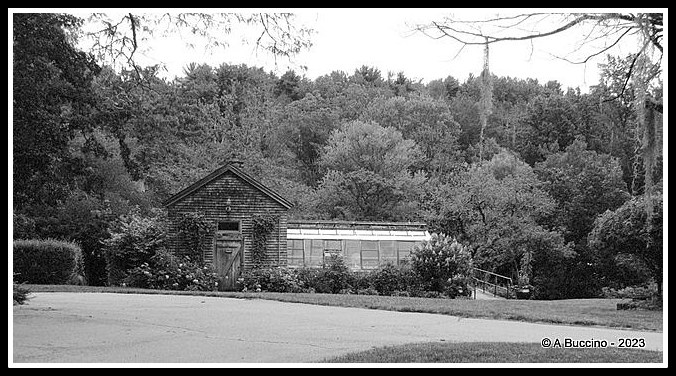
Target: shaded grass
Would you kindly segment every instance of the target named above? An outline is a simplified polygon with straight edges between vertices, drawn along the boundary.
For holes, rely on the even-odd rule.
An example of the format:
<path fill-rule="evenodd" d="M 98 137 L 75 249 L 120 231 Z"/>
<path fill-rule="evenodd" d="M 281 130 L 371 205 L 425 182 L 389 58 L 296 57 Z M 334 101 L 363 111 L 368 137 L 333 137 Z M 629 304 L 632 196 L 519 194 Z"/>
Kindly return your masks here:
<path fill-rule="evenodd" d="M 538 343 L 497 343 L 483 342 L 461 343 L 436 342 L 434 343 L 419 343 L 377 348 L 361 352 L 353 353 L 325 360 L 326 363 L 663 363 L 663 352 L 636 349 L 601 348 L 589 349 L 542 348 Z"/>
<path fill-rule="evenodd" d="M 174 291 L 141 289 L 135 288 L 63 285 L 26 285 L 33 292 L 101 292 L 122 293 L 188 295 L 253 299 L 266 299 L 287 302 L 334 306 L 389 310 L 393 311 L 441 314 L 470 318 L 484 318 L 571 325 L 596 326 L 642 330 L 663 331 L 663 312 L 646 310 L 617 310 L 617 304 L 628 300 L 616 299 L 575 299 L 548 301 L 524 300 L 482 300 L 460 299 L 442 299 L 364 295 L 302 293 L 257 293 L 205 291 Z"/>

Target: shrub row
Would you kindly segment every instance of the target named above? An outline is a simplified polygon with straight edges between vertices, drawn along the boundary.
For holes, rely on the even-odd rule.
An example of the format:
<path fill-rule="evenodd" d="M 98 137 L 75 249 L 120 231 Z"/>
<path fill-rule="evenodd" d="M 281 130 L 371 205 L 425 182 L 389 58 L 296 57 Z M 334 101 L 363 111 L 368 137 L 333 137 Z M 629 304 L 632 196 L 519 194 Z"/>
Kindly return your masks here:
<path fill-rule="evenodd" d="M 635 286 L 630 286 L 620 289 L 616 289 L 608 287 L 602 288 L 602 293 L 604 298 L 636 299 L 646 299 L 657 295 L 657 287 L 653 284 L 642 286 L 641 285 Z"/>
<path fill-rule="evenodd" d="M 246 271 L 239 280 L 241 291 L 262 292 L 301 292 L 320 293 L 374 295 L 452 298 L 469 295 L 470 291 L 464 281 L 450 279 L 441 284 L 436 278 L 433 284 L 428 281 L 409 264 L 396 265 L 386 264 L 376 269 L 366 272 L 353 272 L 345 264 L 341 256 L 334 255 L 320 268 L 312 268 L 266 267 L 256 268 Z M 437 286 L 436 291 L 428 288 L 433 285 Z"/>
<path fill-rule="evenodd" d="M 410 262 L 399 266 L 388 264 L 369 272 L 352 272 L 345 264 L 340 254 L 331 256 L 321 268 L 293 268 L 257 266 L 246 272 L 239 281 L 241 289 L 248 291 L 301 292 L 369 294 L 411 296 L 453 297 L 470 294 L 466 284 L 467 273 L 471 265 L 471 259 L 463 246 L 447 237 L 434 234 L 429 242 L 424 242 L 411 252 Z M 142 288 L 177 290 L 217 290 L 219 278 L 212 265 L 205 265 L 200 257 L 192 259 L 187 256 L 177 256 L 166 251 L 164 243 L 166 227 L 162 216 L 145 217 L 134 211 L 128 215 L 120 217 L 115 227 L 110 229 L 110 237 L 103 242 L 108 284 Z M 49 240 L 45 241 L 15 241 L 15 271 L 19 273 L 19 282 L 51 284 L 72 283 L 78 280 L 83 281 L 82 251 L 76 244 Z"/>
<path fill-rule="evenodd" d="M 86 284 L 82 251 L 76 243 L 51 239 L 41 240 L 32 239 L 28 240 L 13 240 L 13 271 L 17 283 L 42 284 Z"/>

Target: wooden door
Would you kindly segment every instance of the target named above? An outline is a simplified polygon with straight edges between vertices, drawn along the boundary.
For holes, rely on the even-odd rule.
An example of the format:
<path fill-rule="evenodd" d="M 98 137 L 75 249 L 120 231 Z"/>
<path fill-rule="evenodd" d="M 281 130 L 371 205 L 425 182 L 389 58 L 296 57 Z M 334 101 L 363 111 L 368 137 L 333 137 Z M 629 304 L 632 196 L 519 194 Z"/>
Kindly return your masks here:
<path fill-rule="evenodd" d="M 219 290 L 230 291 L 235 289 L 237 280 L 240 275 L 243 261 L 242 252 L 243 245 L 241 233 L 223 232 L 216 232 L 214 255 L 214 264 L 216 271 L 221 278 L 219 285 Z"/>

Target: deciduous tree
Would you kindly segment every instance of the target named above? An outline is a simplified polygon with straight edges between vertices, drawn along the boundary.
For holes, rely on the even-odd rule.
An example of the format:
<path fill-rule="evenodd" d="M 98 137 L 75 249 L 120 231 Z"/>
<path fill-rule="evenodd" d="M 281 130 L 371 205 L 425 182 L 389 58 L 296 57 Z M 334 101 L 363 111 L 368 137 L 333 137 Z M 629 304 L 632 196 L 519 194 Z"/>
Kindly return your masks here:
<path fill-rule="evenodd" d="M 395 220 L 412 219 L 416 217 L 417 196 L 424 181 L 422 174 L 409 170 L 420 158 L 420 153 L 414 142 L 403 138 L 400 132 L 390 127 L 383 127 L 375 123 L 365 123 L 358 120 L 344 124 L 339 130 L 332 133 L 319 163 L 328 170 L 318 188 L 318 208 L 329 214 L 333 218 L 356 220 Z"/>
<path fill-rule="evenodd" d="M 589 242 L 591 248 L 595 251 L 600 262 L 606 266 L 605 272 L 611 270 L 618 254 L 626 253 L 638 257 L 650 271 L 658 290 L 658 294 L 662 295 L 663 267 L 663 212 L 662 205 L 663 201 L 661 193 L 656 193 L 653 202 L 653 215 L 648 217 L 645 211 L 645 197 L 641 196 L 633 198 L 614 211 L 609 210 L 604 213 L 595 221 L 593 230 L 590 235 Z M 646 224 L 647 220 L 653 221 L 651 227 Z"/>

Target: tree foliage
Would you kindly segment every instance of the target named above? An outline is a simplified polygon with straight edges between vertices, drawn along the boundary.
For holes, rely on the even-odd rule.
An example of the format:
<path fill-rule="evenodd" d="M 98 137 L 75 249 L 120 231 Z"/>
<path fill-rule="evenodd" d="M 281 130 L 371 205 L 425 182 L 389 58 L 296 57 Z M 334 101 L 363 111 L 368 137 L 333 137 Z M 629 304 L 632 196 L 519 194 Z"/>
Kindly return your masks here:
<path fill-rule="evenodd" d="M 548 235 L 551 231 L 541 225 L 551 214 L 555 206 L 555 201 L 544 191 L 542 182 L 538 180 L 532 168 L 508 151 L 504 151 L 494 156 L 489 162 L 474 165 L 454 183 L 441 187 L 435 198 L 436 202 L 430 210 L 428 220 L 432 225 L 433 230 L 456 236 L 460 240 L 469 244 L 476 265 L 483 269 L 492 270 L 511 277 L 517 281 L 522 259 L 528 253 L 534 254 L 537 249 L 547 249 L 538 245 L 545 237 L 549 242 L 548 247 L 563 252 L 569 252 L 559 235 Z"/>
<path fill-rule="evenodd" d="M 246 171 L 294 203 L 290 218 L 400 221 L 425 219 L 431 230 L 454 236 L 471 252 L 478 266 L 518 278 L 527 277 L 537 298 L 592 297 L 603 286 L 645 282 L 645 268 L 629 268 L 643 256 L 611 253 L 611 245 L 593 248 L 585 241 L 605 210 L 617 211 L 630 195 L 648 197 L 640 200 L 644 208 L 658 207 L 652 200 L 662 187 L 662 135 L 660 61 L 648 49 L 661 47 L 661 19 L 655 15 L 635 14 L 631 20 L 616 16 L 579 18 L 579 24 L 590 22 L 616 38 L 636 31 L 640 20 L 649 39 L 646 49 L 622 57 L 605 56 L 599 84 L 586 93 L 551 82 L 497 76 L 489 72 L 460 81 L 450 76 L 422 84 L 401 72 L 384 74 L 376 67 L 362 66 L 351 72 L 335 71 L 312 80 L 291 69 L 280 76 L 257 67 L 225 63 L 217 66 L 187 64 L 181 77 L 161 79 L 159 66 L 141 66 L 136 59 L 149 35 L 160 35 L 162 26 L 172 19 L 168 34 L 192 27 L 206 39 L 223 36 L 204 26 L 219 24 L 232 30 L 250 20 L 258 28 L 275 21 L 294 22 L 287 16 L 170 14 L 163 17 L 122 12 L 117 17 L 97 15 L 102 31 L 117 39 L 99 39 L 98 49 L 83 52 L 74 47 L 78 30 L 87 33 L 81 19 L 57 14 L 14 14 L 13 19 L 13 221 L 15 238 L 53 238 L 80 243 L 89 284 L 107 283 L 104 244 L 121 231 L 117 218 L 131 215 L 150 219 L 164 200 L 234 158 L 243 161 Z M 98 66 L 91 53 L 104 52 L 125 62 L 124 67 Z M 308 35 L 291 30 L 287 53 L 294 54 Z M 521 15 L 510 22 L 537 20 L 536 16 Z M 485 46 L 488 29 L 481 29 L 480 46 Z M 490 97 L 490 111 L 481 103 Z"/>
<path fill-rule="evenodd" d="M 544 188 L 551 197 L 555 199 L 557 204 L 552 215 L 552 224 L 559 226 L 562 233 L 567 241 L 572 241 L 578 244 L 586 244 L 586 236 L 591 230 L 596 217 L 607 210 L 614 210 L 625 202 L 630 197 L 626 186 L 622 180 L 622 174 L 617 160 L 606 154 L 599 154 L 592 150 L 587 150 L 587 145 L 583 140 L 578 138 L 562 152 L 549 155 L 545 161 L 536 165 L 535 171 L 540 179 L 545 183 Z"/>
<path fill-rule="evenodd" d="M 13 197 L 15 205 L 22 208 L 32 205 L 55 205 L 66 197 L 76 176 L 82 173 L 82 163 L 69 154 L 68 143 L 77 133 L 90 131 L 89 114 L 94 105 L 91 82 L 100 69 L 89 55 L 72 47 L 66 29 L 78 28 L 81 24 L 77 18 L 65 15 L 43 14 L 13 14 L 13 180 L 14 186 Z"/>
<path fill-rule="evenodd" d="M 647 267 L 658 287 L 658 291 L 661 295 L 662 288 L 664 247 L 663 249 L 663 224 L 662 193 L 654 196 L 653 207 L 654 213 L 649 222 L 645 210 L 645 197 L 641 196 L 633 198 L 614 211 L 608 210 L 597 218 L 589 237 L 589 245 L 595 251 L 598 262 L 603 264 L 606 278 L 619 277 L 611 274 L 616 267 L 615 263 L 617 254 L 627 254 L 635 256 Z"/>
<path fill-rule="evenodd" d="M 321 159 L 320 163 L 327 171 L 319 187 L 322 202 L 318 205 L 336 218 L 378 220 L 398 220 L 415 217 L 416 195 L 424 180 L 422 175 L 409 169 L 420 159 L 419 151 L 414 142 L 403 138 L 400 132 L 390 127 L 383 127 L 375 123 L 365 123 L 358 120 L 346 124 L 340 129 L 332 133 Z"/>
<path fill-rule="evenodd" d="M 460 158 L 460 149 L 456 142 L 460 131 L 460 126 L 453 116 L 447 103 L 440 100 L 434 100 L 428 97 L 418 97 L 405 98 L 396 96 L 391 98 L 379 98 L 373 101 L 365 110 L 361 118 L 362 120 L 375 122 L 385 127 L 391 127 L 398 130 L 404 138 L 415 141 L 421 152 L 420 169 L 437 176 L 448 175 L 457 164 Z"/>

